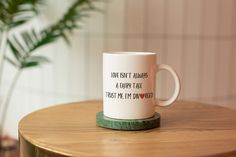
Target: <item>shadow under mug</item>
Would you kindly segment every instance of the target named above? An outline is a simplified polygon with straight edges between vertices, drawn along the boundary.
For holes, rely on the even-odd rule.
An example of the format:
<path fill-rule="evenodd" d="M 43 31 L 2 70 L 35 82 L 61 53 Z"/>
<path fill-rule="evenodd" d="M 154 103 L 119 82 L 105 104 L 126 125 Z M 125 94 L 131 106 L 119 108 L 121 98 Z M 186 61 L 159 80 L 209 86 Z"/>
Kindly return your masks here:
<path fill-rule="evenodd" d="M 150 52 L 108 52 L 103 54 L 103 109 L 104 115 L 111 118 L 120 119 L 143 119 L 152 117 L 155 113 L 155 106 L 158 105 L 163 106 L 167 106 L 173 103 L 177 98 L 180 92 L 180 80 L 175 70 L 169 66 L 164 64 L 158 65 L 157 60 L 158 57 L 156 53 Z M 173 95 L 167 101 L 163 101 L 156 99 L 156 79 L 156 73 L 162 70 L 167 70 L 173 76 L 175 84 L 175 89 Z"/>

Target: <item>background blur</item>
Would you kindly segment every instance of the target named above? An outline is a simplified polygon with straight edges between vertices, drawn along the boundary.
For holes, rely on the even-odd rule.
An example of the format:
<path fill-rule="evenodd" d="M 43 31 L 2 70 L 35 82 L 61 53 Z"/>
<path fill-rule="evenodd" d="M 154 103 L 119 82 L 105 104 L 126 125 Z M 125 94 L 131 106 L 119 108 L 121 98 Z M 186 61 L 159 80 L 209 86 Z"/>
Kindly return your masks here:
<path fill-rule="evenodd" d="M 109 0 L 104 3 L 97 3 L 98 7 L 104 10 L 104 13 L 95 13 L 91 14 L 91 18 L 87 19 L 83 29 L 76 31 L 71 39 L 71 46 L 68 46 L 61 40 L 55 44 L 39 49 L 51 59 L 52 63 L 48 64 L 36 69 L 30 69 L 24 72 L 19 81 L 13 96 L 7 119 L 7 132 L 16 137 L 17 135 L 17 125 L 20 118 L 29 113 L 37 109 L 66 102 L 79 101 L 90 99 L 102 99 L 102 51 L 152 51 L 158 53 L 158 63 L 164 63 L 173 66 L 180 75 L 182 82 L 182 91 L 179 99 L 186 100 L 197 101 L 236 108 L 236 0 Z M 35 26 L 38 27 L 49 24 L 54 22 L 72 2 L 64 0 L 55 3 L 55 0 L 47 0 L 48 6 L 44 6 L 45 12 L 35 22 Z M 158 74 L 158 95 L 162 98 L 168 98 L 171 94 L 173 90 L 173 83 L 171 77 L 164 72 Z M 4 68 L 5 77 L 3 84 L 4 88 L 8 88 L 14 69 L 9 65 Z"/>

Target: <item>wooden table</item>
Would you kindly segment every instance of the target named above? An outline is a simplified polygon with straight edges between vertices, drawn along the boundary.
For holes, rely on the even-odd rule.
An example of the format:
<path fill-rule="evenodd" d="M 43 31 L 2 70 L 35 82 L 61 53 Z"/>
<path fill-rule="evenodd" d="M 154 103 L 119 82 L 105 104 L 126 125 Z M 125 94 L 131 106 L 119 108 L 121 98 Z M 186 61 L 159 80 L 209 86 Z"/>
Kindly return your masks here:
<path fill-rule="evenodd" d="M 102 101 L 88 101 L 83 102 L 61 105 L 48 108 L 34 112 L 23 118 L 19 124 L 19 130 L 21 157 L 41 157 L 45 156 L 52 157 L 71 156 L 84 157 L 88 156 L 92 157 L 97 156 L 135 157 L 178 156 L 236 156 L 236 111 L 231 109 L 198 103 L 188 102 L 177 102 L 170 107 L 162 108 L 158 106 L 157 110 L 161 115 L 161 128 L 143 131 L 118 131 L 101 128 L 96 126 L 95 118 L 96 112 L 102 110 Z"/>

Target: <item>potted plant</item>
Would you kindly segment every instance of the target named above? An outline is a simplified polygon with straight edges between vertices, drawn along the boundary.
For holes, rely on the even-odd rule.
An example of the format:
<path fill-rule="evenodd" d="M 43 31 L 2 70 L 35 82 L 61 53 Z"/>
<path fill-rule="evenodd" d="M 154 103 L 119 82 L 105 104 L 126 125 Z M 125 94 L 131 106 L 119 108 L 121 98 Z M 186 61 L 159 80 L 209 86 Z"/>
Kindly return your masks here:
<path fill-rule="evenodd" d="M 60 38 L 63 38 L 67 43 L 69 42 L 68 35 L 74 30 L 80 27 L 83 19 L 88 17 L 90 11 L 97 10 L 94 6 L 94 0 L 75 0 L 74 2 L 60 19 L 54 24 L 45 28 L 37 30 L 33 27 L 22 30 L 16 35 L 16 33 L 12 33 L 12 30 L 19 26 L 25 25 L 35 17 L 40 14 L 40 6 L 46 4 L 41 0 L 0 0 L 0 32 L 1 36 L 0 47 L 0 84 L 1 82 L 3 67 L 6 60 L 10 64 L 16 68 L 16 72 L 8 91 L 4 93 L 4 97 L 0 101 L 0 150 L 7 149 L 9 148 L 9 142 L 5 142 L 10 138 L 3 137 L 3 131 L 5 120 L 9 105 L 10 100 L 16 84 L 19 77 L 24 70 L 25 69 L 40 66 L 41 64 L 49 62 L 48 58 L 42 55 L 35 54 L 34 52 L 44 46 L 52 43 L 56 41 Z M 1 92 L 0 95 L 3 95 Z"/>

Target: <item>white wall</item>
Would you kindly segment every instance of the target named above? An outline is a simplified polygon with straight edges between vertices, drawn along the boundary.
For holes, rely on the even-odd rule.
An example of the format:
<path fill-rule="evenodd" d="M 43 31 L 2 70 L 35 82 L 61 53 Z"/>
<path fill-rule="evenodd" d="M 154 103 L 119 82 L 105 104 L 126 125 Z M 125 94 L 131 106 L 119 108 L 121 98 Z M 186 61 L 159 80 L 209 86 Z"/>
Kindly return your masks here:
<path fill-rule="evenodd" d="M 50 58 L 52 63 L 43 66 L 38 68 L 26 70 L 22 75 L 19 81 L 12 99 L 7 119 L 6 131 L 13 136 L 17 136 L 17 124 L 20 118 L 33 111 L 44 107 L 67 102 L 102 98 L 102 51 L 109 51 L 130 50 L 141 51 L 151 51 L 158 52 L 158 57 L 159 63 L 164 63 L 169 64 L 175 68 L 181 76 L 182 84 L 182 91 L 180 99 L 198 101 L 227 106 L 235 107 L 236 93 L 236 16 L 236 1 L 232 0 L 141 0 L 110 0 L 105 3 L 98 3 L 99 7 L 104 9 L 104 13 L 95 13 L 91 14 L 91 18 L 86 22 L 83 30 L 76 31 L 71 38 L 71 46 L 69 47 L 61 40 L 56 43 L 41 49 L 38 53 L 44 54 Z M 50 0 L 48 9 L 47 6 L 39 21 L 41 25 L 46 25 L 54 22 L 60 16 L 64 9 L 70 5 L 66 0 L 55 3 L 55 0 Z M 171 95 L 173 82 L 168 74 L 161 73 L 158 81 L 159 87 L 159 96 L 165 98 Z M 8 88 L 13 70 L 9 65 L 5 67 L 5 76 L 3 85 L 4 89 Z"/>

